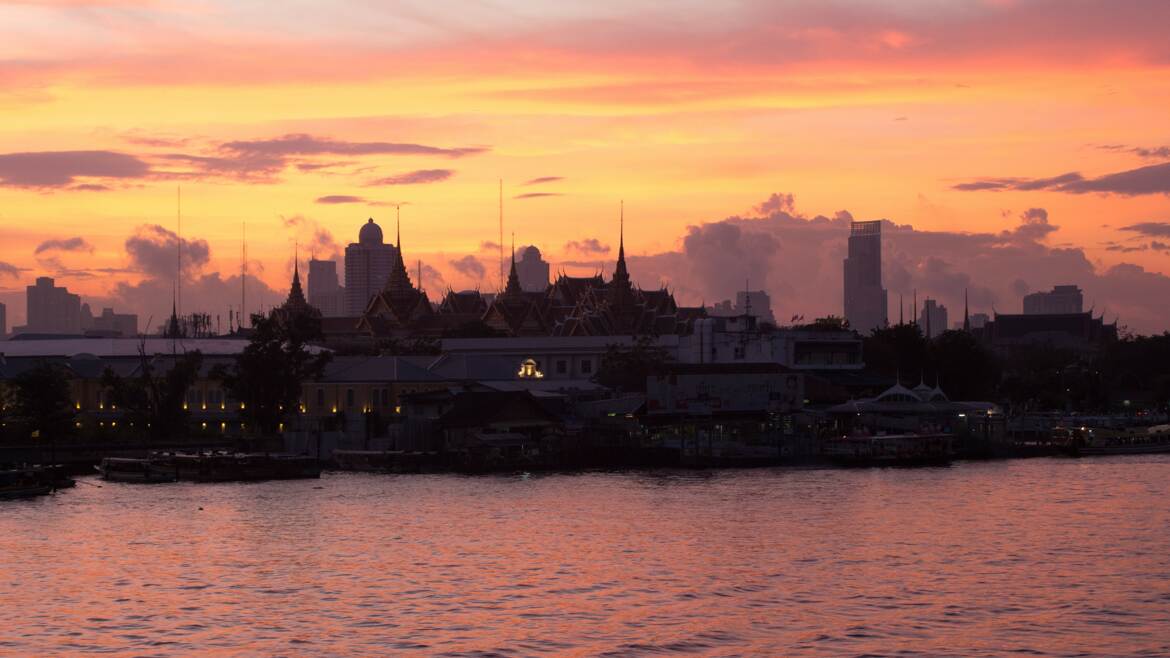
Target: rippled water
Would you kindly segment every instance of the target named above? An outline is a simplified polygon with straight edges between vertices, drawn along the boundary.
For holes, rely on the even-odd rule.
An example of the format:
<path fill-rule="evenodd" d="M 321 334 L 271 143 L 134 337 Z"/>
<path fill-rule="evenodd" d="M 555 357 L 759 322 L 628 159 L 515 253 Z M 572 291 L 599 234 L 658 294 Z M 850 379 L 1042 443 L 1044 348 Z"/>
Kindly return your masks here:
<path fill-rule="evenodd" d="M 0 653 L 24 656 L 98 651 L 139 655 L 318 655 L 565 656 L 693 654 L 702 655 L 1170 655 L 1170 458 L 1135 457 L 1091 460 L 1060 459 L 958 464 L 949 468 L 905 470 L 772 470 L 484 477 L 327 474 L 321 480 L 251 484 L 124 486 L 89 480 L 54 497 L 0 504 Z"/>

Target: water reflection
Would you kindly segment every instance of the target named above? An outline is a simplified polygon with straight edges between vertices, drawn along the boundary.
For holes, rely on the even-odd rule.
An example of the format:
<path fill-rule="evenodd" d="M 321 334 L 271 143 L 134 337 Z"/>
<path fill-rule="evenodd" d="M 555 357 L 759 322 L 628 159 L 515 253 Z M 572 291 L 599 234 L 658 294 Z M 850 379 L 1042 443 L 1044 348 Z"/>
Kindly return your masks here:
<path fill-rule="evenodd" d="M 53 497 L 0 506 L 0 556 L 3 564 L 0 653 L 31 655 L 92 651 L 181 656 L 196 652 L 249 655 L 662 655 L 848 655 L 852 654 L 999 655 L 1006 653 L 1128 655 L 1170 653 L 1170 553 L 1169 458 L 1141 457 L 1092 460 L 1031 460 L 909 470 L 770 470 L 493 477 L 326 475 L 322 480 L 246 484 L 137 486 L 91 482 Z"/>

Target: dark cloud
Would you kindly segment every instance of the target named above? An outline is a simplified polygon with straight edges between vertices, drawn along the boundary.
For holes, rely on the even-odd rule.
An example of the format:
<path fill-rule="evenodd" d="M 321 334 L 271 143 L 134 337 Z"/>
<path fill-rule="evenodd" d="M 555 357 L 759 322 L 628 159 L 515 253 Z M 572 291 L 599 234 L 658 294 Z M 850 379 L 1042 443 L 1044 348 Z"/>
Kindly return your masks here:
<path fill-rule="evenodd" d="M 0 154 L 0 186 L 60 188 L 70 186 L 79 178 L 118 179 L 145 177 L 150 171 L 149 165 L 135 156 L 117 152 L 95 150 L 84 151 L 28 152 Z"/>
<path fill-rule="evenodd" d="M 1154 237 L 1170 237 L 1170 222 L 1143 222 L 1122 227 L 1118 230 L 1138 233 L 1144 235 Z"/>
<path fill-rule="evenodd" d="M 232 141 L 223 144 L 220 149 L 236 153 L 243 157 L 269 156 L 277 157 L 313 155 L 420 155 L 456 158 L 483 153 L 490 149 L 483 147 L 468 147 L 446 148 L 410 143 L 376 142 L 353 142 L 313 136 L 306 134 L 290 134 L 270 139 Z"/>
<path fill-rule="evenodd" d="M 85 184 L 80 184 L 67 188 L 72 191 L 89 191 L 98 192 L 111 190 L 112 188 L 106 185 L 98 184 L 89 183 Z"/>
<path fill-rule="evenodd" d="M 479 280 L 483 279 L 486 273 L 486 268 L 478 259 L 471 255 L 467 255 L 458 259 L 450 260 L 449 263 L 456 271 L 466 276 Z"/>
<path fill-rule="evenodd" d="M 588 239 L 570 241 L 565 244 L 564 251 L 573 251 L 585 254 L 607 254 L 611 251 L 611 247 L 602 243 L 597 238 L 586 238 Z"/>
<path fill-rule="evenodd" d="M 1170 159 L 1170 146 L 1146 147 L 1136 147 L 1120 144 L 1110 144 L 1108 145 L 1099 145 L 1098 148 L 1109 151 L 1131 153 L 1145 159 L 1157 159 L 1161 160 Z"/>
<path fill-rule="evenodd" d="M 480 245 L 479 247 L 480 251 L 498 251 L 501 245 L 499 243 L 491 241 L 481 241 Z"/>
<path fill-rule="evenodd" d="M 132 269 L 152 277 L 170 280 L 174 275 L 178 261 L 178 252 L 179 238 L 175 233 L 159 225 L 143 225 L 138 227 L 133 235 L 125 240 L 124 244 Z M 204 239 L 184 239 L 182 241 L 182 257 L 183 277 L 187 278 L 197 273 L 210 261 L 210 247 Z"/>
<path fill-rule="evenodd" d="M 1152 240 L 1149 245 L 1150 249 L 1157 251 L 1166 251 L 1170 248 L 1170 244 L 1165 243 L 1157 240 Z"/>
<path fill-rule="evenodd" d="M 0 261 L 0 276 L 5 276 L 14 278 L 19 277 L 21 272 L 25 271 L 25 268 L 21 268 L 4 261 Z"/>
<path fill-rule="evenodd" d="M 428 169 L 408 172 L 370 181 L 366 186 L 385 186 L 419 184 L 426 184 L 440 182 L 451 178 L 455 172 L 447 169 Z"/>
<path fill-rule="evenodd" d="M 316 199 L 315 202 L 319 204 L 337 204 L 360 203 L 365 203 L 366 201 L 365 197 L 350 195 L 326 195 Z"/>
<path fill-rule="evenodd" d="M 522 183 L 523 186 L 527 186 L 543 184 L 562 181 L 565 177 L 557 176 L 544 176 L 531 179 Z"/>
<path fill-rule="evenodd" d="M 1049 178 L 1032 179 L 1020 178 L 984 178 L 953 185 L 952 189 L 963 191 L 1030 191 L 1043 190 L 1076 194 L 1091 193 L 1116 194 L 1127 196 L 1154 194 L 1170 194 L 1170 161 L 1088 179 L 1076 171 Z"/>
<path fill-rule="evenodd" d="M 81 237 L 74 237 L 62 239 L 53 239 L 47 240 L 41 243 L 35 248 L 34 253 L 39 254 L 49 251 L 82 251 L 93 252 L 93 246 Z"/>
<path fill-rule="evenodd" d="M 549 197 L 556 197 L 563 196 L 563 193 L 551 192 L 534 192 L 532 193 L 525 193 L 514 196 L 513 199 L 519 199 L 517 200 Z"/>

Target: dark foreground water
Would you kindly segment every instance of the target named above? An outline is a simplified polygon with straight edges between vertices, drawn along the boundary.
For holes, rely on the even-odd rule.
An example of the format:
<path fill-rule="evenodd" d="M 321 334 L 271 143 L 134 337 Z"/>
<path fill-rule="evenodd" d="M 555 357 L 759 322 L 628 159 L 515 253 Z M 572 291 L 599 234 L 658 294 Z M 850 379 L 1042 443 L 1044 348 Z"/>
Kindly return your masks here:
<path fill-rule="evenodd" d="M 480 656 L 797 655 L 1169 655 L 1170 639 L 1170 459 L 1162 457 L 972 463 L 920 470 L 772 470 L 500 477 L 327 475 L 320 480 L 253 484 L 132 486 L 87 481 L 52 498 L 0 504 L 0 654 L 35 656 L 98 652 L 139 655 L 404 655 Z"/>

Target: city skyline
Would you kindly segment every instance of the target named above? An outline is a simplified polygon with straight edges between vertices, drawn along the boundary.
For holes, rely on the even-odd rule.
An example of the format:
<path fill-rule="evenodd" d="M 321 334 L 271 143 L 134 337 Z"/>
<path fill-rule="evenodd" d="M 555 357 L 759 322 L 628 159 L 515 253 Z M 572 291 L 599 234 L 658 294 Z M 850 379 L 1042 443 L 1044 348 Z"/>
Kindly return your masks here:
<path fill-rule="evenodd" d="M 153 316 L 169 302 L 171 283 L 157 258 L 175 230 L 175 186 L 183 185 L 184 240 L 191 240 L 183 297 L 210 313 L 237 297 L 241 225 L 248 223 L 250 286 L 257 310 L 283 300 L 297 242 L 306 258 L 337 256 L 367 216 L 389 225 L 399 203 L 407 242 L 429 289 L 493 289 L 498 256 L 497 193 L 502 178 L 507 231 L 571 273 L 586 274 L 612 260 L 619 201 L 627 204 L 630 274 L 644 287 L 668 284 L 685 304 L 726 299 L 748 278 L 769 292 L 780 315 L 837 315 L 843 246 L 836 221 L 888 219 L 885 285 L 893 297 L 916 288 L 954 309 L 968 287 L 974 309 L 1013 308 L 1021 295 L 1069 282 L 1082 286 L 1087 303 L 1141 332 L 1170 327 L 1170 314 L 1159 301 L 1170 293 L 1170 140 L 1163 121 L 1168 56 L 1159 29 L 1169 8 L 1160 3 L 967 2 L 941 7 L 919 3 L 819 7 L 748 2 L 718 12 L 698 4 L 668 16 L 653 5 L 530 7 L 520 3 L 455 12 L 441 5 L 355 6 L 272 17 L 257 8 L 211 3 L 200 8 L 114 0 L 103 2 L 2 4 L 0 15 L 8 29 L 0 130 L 0 302 L 8 304 L 9 326 L 24 322 L 19 297 L 36 276 L 51 276 L 92 303 Z M 134 306 L 160 296 L 155 309 Z"/>

